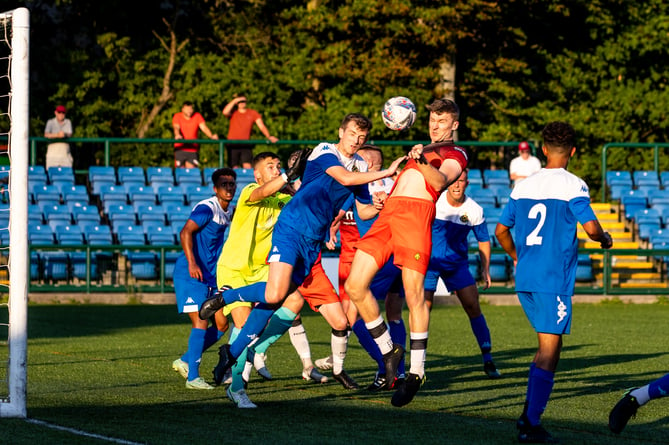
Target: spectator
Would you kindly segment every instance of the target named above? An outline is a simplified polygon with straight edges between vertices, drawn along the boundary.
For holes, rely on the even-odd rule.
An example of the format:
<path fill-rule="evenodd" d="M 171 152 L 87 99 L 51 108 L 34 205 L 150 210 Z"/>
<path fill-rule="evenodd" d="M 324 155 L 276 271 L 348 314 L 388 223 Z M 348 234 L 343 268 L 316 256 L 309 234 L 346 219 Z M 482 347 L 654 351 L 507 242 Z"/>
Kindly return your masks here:
<path fill-rule="evenodd" d="M 175 139 L 184 139 L 189 140 L 194 139 L 198 139 L 198 134 L 200 130 L 208 137 L 214 140 L 218 140 L 218 135 L 213 133 L 207 126 L 204 119 L 200 113 L 194 111 L 194 106 L 192 102 L 187 101 L 183 103 L 181 112 L 175 113 L 172 121 Z M 175 168 L 197 168 L 200 166 L 199 159 L 199 144 L 195 143 L 175 143 Z"/>
<path fill-rule="evenodd" d="M 240 95 L 234 98 L 226 105 L 222 111 L 223 115 L 230 119 L 230 124 L 227 139 L 232 140 L 249 140 L 254 123 L 271 143 L 276 143 L 278 138 L 271 135 L 265 124 L 259 112 L 247 107 L 247 100 L 246 96 Z M 227 155 L 228 165 L 234 168 L 241 167 L 247 169 L 252 168 L 251 163 L 253 156 L 253 149 L 251 145 L 245 144 L 227 144 Z"/>
<path fill-rule="evenodd" d="M 538 158 L 537 158 L 531 154 L 530 147 L 527 142 L 523 141 L 518 145 L 519 156 L 512 160 L 509 167 L 510 179 L 516 184 L 537 171 L 541 170 L 541 164 Z"/>
<path fill-rule="evenodd" d="M 44 137 L 51 139 L 62 139 L 71 137 L 73 132 L 72 128 L 72 124 L 70 120 L 66 118 L 66 108 L 62 105 L 58 105 L 55 109 L 55 117 L 48 120 L 45 128 Z M 46 156 L 46 168 L 57 166 L 72 167 L 73 163 L 73 158 L 71 154 L 69 144 L 66 142 L 61 141 L 48 144 Z"/>

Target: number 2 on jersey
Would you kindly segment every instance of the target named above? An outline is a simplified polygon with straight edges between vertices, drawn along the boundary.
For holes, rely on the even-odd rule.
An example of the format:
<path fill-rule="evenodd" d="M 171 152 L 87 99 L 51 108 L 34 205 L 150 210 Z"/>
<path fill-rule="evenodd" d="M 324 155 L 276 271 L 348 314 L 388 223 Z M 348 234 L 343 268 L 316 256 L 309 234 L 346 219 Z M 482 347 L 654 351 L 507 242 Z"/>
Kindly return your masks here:
<path fill-rule="evenodd" d="M 543 237 L 539 235 L 539 231 L 540 232 L 545 222 L 547 207 L 542 203 L 536 203 L 530 210 L 528 214 L 528 219 L 539 219 L 538 223 L 534 229 L 529 233 L 525 240 L 525 244 L 529 246 L 542 244 Z"/>

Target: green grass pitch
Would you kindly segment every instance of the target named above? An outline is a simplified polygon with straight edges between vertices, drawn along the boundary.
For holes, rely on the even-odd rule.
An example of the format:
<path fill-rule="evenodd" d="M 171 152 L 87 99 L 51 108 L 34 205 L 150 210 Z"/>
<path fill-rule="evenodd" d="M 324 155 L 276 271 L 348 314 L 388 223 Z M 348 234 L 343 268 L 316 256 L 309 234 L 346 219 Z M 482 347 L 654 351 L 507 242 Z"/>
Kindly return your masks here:
<path fill-rule="evenodd" d="M 178 444 L 200 443 L 353 444 L 395 443 L 504 444 L 516 442 L 515 422 L 522 409 L 529 363 L 536 349 L 536 337 L 519 306 L 482 306 L 492 333 L 494 357 L 504 378 L 490 381 L 484 376 L 479 351 L 462 308 L 454 306 L 435 307 L 432 318 L 426 367 L 428 380 L 411 404 L 401 409 L 390 406 L 390 392 L 347 391 L 334 382 L 321 385 L 302 381 L 300 362 L 287 337 L 281 338 L 268 352 L 268 366 L 275 379 L 265 383 L 254 373 L 247 393 L 260 408 L 240 411 L 226 398 L 223 386 L 211 391 L 186 390 L 184 379 L 171 369 L 171 362 L 184 351 L 190 327 L 187 317 L 177 314 L 175 306 L 30 305 L 29 309 L 28 418 L 79 431 L 87 436 L 17 419 L 0 419 L 0 444 L 92 444 L 117 443 Z M 563 443 L 602 444 L 669 443 L 669 399 L 655 400 L 642 408 L 620 437 L 610 433 L 607 427 L 608 412 L 627 387 L 643 385 L 667 372 L 668 306 L 663 304 L 633 305 L 612 302 L 593 305 L 575 305 L 572 334 L 566 337 L 553 393 L 543 418 L 543 425 Z M 305 309 L 303 314 L 314 360 L 328 354 L 330 331 L 322 317 Z M 363 388 L 373 380 L 375 367 L 352 335 L 345 367 Z M 200 375 L 211 382 L 211 371 L 217 360 L 217 344 L 204 354 Z"/>

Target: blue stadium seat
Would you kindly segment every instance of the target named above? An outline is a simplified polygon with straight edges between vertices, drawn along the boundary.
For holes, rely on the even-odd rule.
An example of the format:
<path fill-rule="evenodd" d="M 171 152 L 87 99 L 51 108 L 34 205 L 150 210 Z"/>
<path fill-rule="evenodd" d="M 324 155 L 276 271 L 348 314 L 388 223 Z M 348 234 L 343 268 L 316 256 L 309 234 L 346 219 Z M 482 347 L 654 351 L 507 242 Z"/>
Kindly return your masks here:
<path fill-rule="evenodd" d="M 110 225 L 85 225 L 85 229 L 82 230 L 86 243 L 90 245 L 111 245 L 113 241 Z"/>
<path fill-rule="evenodd" d="M 661 184 L 664 189 L 669 189 L 669 171 L 663 171 L 659 173 L 659 175 Z"/>
<path fill-rule="evenodd" d="M 202 172 L 197 168 L 176 168 L 174 174 L 175 172 L 175 181 L 176 185 L 190 184 L 193 185 L 198 186 L 202 185 Z"/>
<path fill-rule="evenodd" d="M 84 244 L 84 239 L 81 227 L 76 225 L 60 225 L 55 227 L 54 231 L 56 238 L 58 244 L 67 245 L 80 245 Z"/>
<path fill-rule="evenodd" d="M 108 210 L 107 217 L 112 227 L 116 228 L 117 226 L 122 225 L 135 225 L 136 221 L 136 214 L 134 209 L 132 206 L 125 204 L 119 205 L 111 205 Z"/>
<path fill-rule="evenodd" d="M 483 176 L 484 182 L 486 186 L 497 185 L 502 185 L 510 188 L 511 183 L 508 170 L 498 170 L 484 169 Z"/>
<path fill-rule="evenodd" d="M 131 204 L 135 204 L 143 203 L 141 204 L 151 205 L 156 203 L 156 194 L 152 187 L 148 186 L 140 185 L 132 185 L 127 188 L 128 196 Z"/>
<path fill-rule="evenodd" d="M 64 223 L 69 225 L 72 220 L 72 216 L 69 209 L 66 205 L 61 205 L 58 204 L 54 205 L 46 205 L 42 206 L 42 213 L 48 225 L 53 225 L 53 223 Z"/>
<path fill-rule="evenodd" d="M 145 173 L 143 168 L 138 166 L 122 166 L 117 168 L 118 183 L 128 185 L 132 184 L 135 185 L 146 185 Z"/>
<path fill-rule="evenodd" d="M 54 281 L 69 280 L 70 276 L 69 271 L 69 254 L 62 251 L 46 251 L 40 253 L 40 259 L 42 260 L 43 268 L 43 277 L 45 281 Z"/>
<path fill-rule="evenodd" d="M 476 281 L 478 281 L 481 279 L 480 262 L 480 258 L 478 254 L 468 254 L 468 265 L 469 271 Z"/>
<path fill-rule="evenodd" d="M 141 225 L 120 225 L 113 229 L 117 239 L 118 243 L 122 245 L 144 245 L 146 241 L 143 228 Z"/>
<path fill-rule="evenodd" d="M 30 191 L 34 198 L 34 203 L 42 203 L 59 204 L 61 201 L 61 195 L 59 187 L 52 185 L 39 185 L 37 186 L 33 186 Z"/>
<path fill-rule="evenodd" d="M 142 251 L 140 252 L 127 252 L 126 254 L 131 266 L 131 274 L 137 279 L 150 279 L 148 280 L 156 279 L 158 276 L 156 264 L 157 264 L 157 258 L 155 253 L 151 252 Z"/>
<path fill-rule="evenodd" d="M 491 281 L 507 281 L 510 279 L 509 268 L 509 262 L 506 254 L 492 253 L 490 260 L 490 273 Z"/>
<path fill-rule="evenodd" d="M 480 185 L 482 188 L 484 184 L 483 182 L 483 178 L 482 173 L 480 169 L 469 169 L 468 172 L 468 176 L 469 186 L 476 185 Z"/>
<path fill-rule="evenodd" d="M 649 209 L 640 209 L 635 212 L 633 216 L 636 226 L 637 224 L 639 238 L 646 241 L 650 239 L 651 233 L 661 228 L 662 224 L 660 213 L 657 209 L 647 208 Z"/>
<path fill-rule="evenodd" d="M 143 224 L 144 229 L 147 240 L 150 245 L 164 245 L 166 244 L 171 245 L 175 245 L 175 237 L 172 231 L 171 227 L 166 226 L 162 225 L 158 225 L 155 223 L 148 222 Z"/>
<path fill-rule="evenodd" d="M 174 272 L 176 261 L 181 252 L 177 251 L 170 251 L 165 253 L 165 263 L 164 261 L 165 269 L 165 279 L 172 280 L 174 276 Z"/>
<path fill-rule="evenodd" d="M 631 190 L 632 190 L 632 187 L 627 185 L 614 185 L 610 187 L 610 193 L 609 195 L 611 200 L 618 201 L 620 200 L 622 196 L 626 194 Z"/>
<path fill-rule="evenodd" d="M 42 269 L 42 265 L 41 260 L 37 252 L 33 251 L 30 255 L 30 265 L 29 267 L 30 281 L 34 281 L 42 279 L 40 272 Z"/>
<path fill-rule="evenodd" d="M 116 183 L 116 172 L 113 166 L 90 166 L 89 168 L 88 177 L 89 183 L 93 184 L 94 182 L 99 181 L 110 182 L 114 184 Z"/>
<path fill-rule="evenodd" d="M 498 221 L 501 216 L 503 212 L 503 208 L 501 207 L 484 207 L 484 216 L 486 219 L 489 218 L 493 218 L 497 220 Z"/>
<path fill-rule="evenodd" d="M 187 199 L 188 204 L 192 206 L 202 200 L 207 199 L 213 196 L 215 194 L 211 188 L 204 186 L 190 186 L 186 184 L 181 187 Z"/>
<path fill-rule="evenodd" d="M 658 189 L 652 189 L 647 191 L 648 202 L 651 207 L 657 204 L 669 204 L 669 189 L 662 190 Z"/>
<path fill-rule="evenodd" d="M 157 199 L 160 204 L 165 205 L 171 203 L 180 205 L 184 205 L 184 194 L 182 188 L 178 186 L 159 186 L 157 192 Z"/>
<path fill-rule="evenodd" d="M 148 167 L 146 171 L 147 180 L 150 185 L 158 184 L 163 185 L 174 185 L 174 176 L 172 168 L 168 167 Z"/>
<path fill-rule="evenodd" d="M 594 276 L 592 266 L 592 260 L 589 254 L 578 254 L 577 260 L 576 279 L 577 282 L 590 282 L 594 281 Z"/>
<path fill-rule="evenodd" d="M 633 178 L 634 184 L 637 188 L 644 187 L 644 188 L 649 187 L 656 188 L 656 189 L 660 187 L 660 181 L 658 175 L 658 173 L 653 170 L 642 170 L 633 172 Z"/>
<path fill-rule="evenodd" d="M 44 219 L 42 211 L 40 206 L 36 204 L 28 204 L 28 222 L 29 226 L 31 225 L 42 224 Z"/>
<path fill-rule="evenodd" d="M 42 224 L 37 225 L 29 225 L 28 230 L 28 236 L 30 244 L 44 245 L 49 245 L 54 244 L 54 240 L 55 240 L 52 227 L 48 225 Z"/>
<path fill-rule="evenodd" d="M 203 170 L 203 181 L 205 186 L 213 186 L 212 177 L 213 173 L 219 168 L 217 167 L 208 167 Z"/>
<path fill-rule="evenodd" d="M 467 187 L 466 194 L 477 202 L 481 206 L 485 208 L 497 206 L 497 199 L 495 195 L 495 190 L 484 188 L 471 190 Z"/>
<path fill-rule="evenodd" d="M 33 165 L 28 167 L 28 178 L 29 182 L 39 183 L 46 184 L 48 183 L 48 179 L 46 171 L 43 165 Z"/>
<path fill-rule="evenodd" d="M 95 205 L 82 204 L 78 202 L 68 203 L 67 205 L 73 218 L 73 221 L 77 224 L 92 223 L 99 224 L 101 221 L 99 209 Z"/>
<path fill-rule="evenodd" d="M 49 167 L 47 172 L 48 174 L 49 182 L 52 184 L 66 184 L 75 185 L 75 180 L 74 171 L 72 167 L 55 166 L 57 167 Z"/>
<path fill-rule="evenodd" d="M 643 189 L 639 190 L 635 190 L 631 189 L 633 190 L 629 190 L 621 196 L 621 203 L 624 207 L 625 217 L 627 220 L 631 220 L 637 210 L 647 208 L 647 199 L 645 191 Z"/>
<path fill-rule="evenodd" d="M 166 213 L 165 208 L 161 205 L 154 205 L 156 204 L 148 205 L 144 204 L 140 204 L 135 207 L 135 212 L 137 215 L 138 220 L 141 225 L 144 225 L 144 223 L 149 222 L 160 223 L 160 225 L 165 226 L 166 224 Z"/>
<path fill-rule="evenodd" d="M 118 201 L 127 202 L 127 194 L 125 186 L 117 185 L 102 185 L 99 190 L 100 199 L 103 203 L 109 201 Z"/>
<path fill-rule="evenodd" d="M 88 277 L 91 280 L 100 280 L 100 269 L 98 263 L 98 254 L 93 252 L 90 255 L 90 270 L 87 266 L 86 252 L 78 251 L 70 253 L 70 259 L 73 277 L 82 280 L 86 280 Z M 90 276 L 86 276 L 88 271 L 90 271 Z"/>
<path fill-rule="evenodd" d="M 89 203 L 89 195 L 86 186 L 82 185 L 67 185 L 60 188 L 61 195 L 64 203 L 67 204 L 71 202 L 77 202 L 86 204 Z"/>
<path fill-rule="evenodd" d="M 622 186 L 631 189 L 633 185 L 632 175 L 630 171 L 607 171 L 606 176 L 607 185 L 610 187 L 617 186 Z"/>

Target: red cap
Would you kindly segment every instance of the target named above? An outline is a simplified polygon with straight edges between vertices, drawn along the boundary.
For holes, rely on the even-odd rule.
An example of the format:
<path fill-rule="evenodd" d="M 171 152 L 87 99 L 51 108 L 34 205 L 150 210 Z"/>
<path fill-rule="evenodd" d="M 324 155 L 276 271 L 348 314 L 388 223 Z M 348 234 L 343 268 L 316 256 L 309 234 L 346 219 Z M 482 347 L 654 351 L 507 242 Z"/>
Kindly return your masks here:
<path fill-rule="evenodd" d="M 66 109 L 65 106 L 61 105 L 58 105 L 55 109 L 56 112 L 65 113 L 66 113 Z"/>
<path fill-rule="evenodd" d="M 529 142 L 524 141 L 519 144 L 518 149 L 520 151 L 530 151 L 530 147 L 528 143 Z"/>

